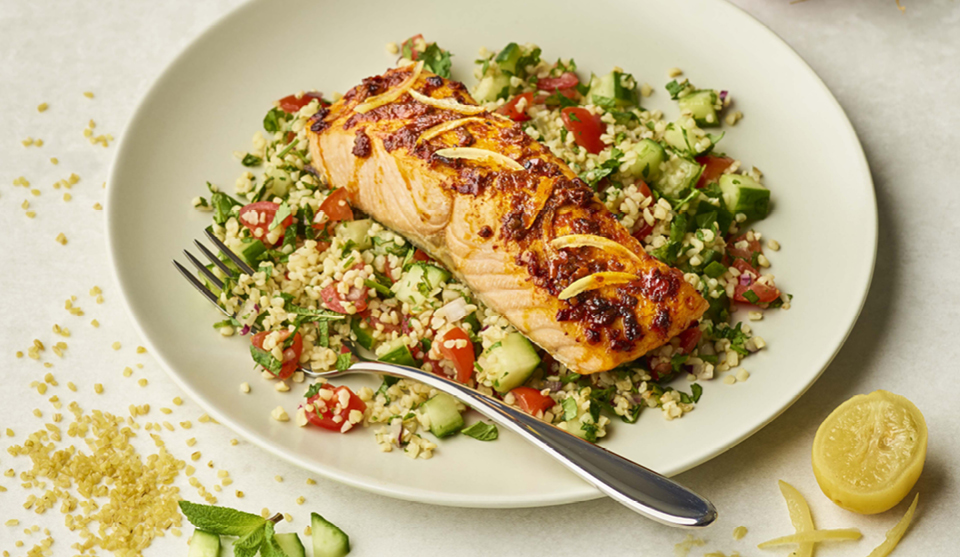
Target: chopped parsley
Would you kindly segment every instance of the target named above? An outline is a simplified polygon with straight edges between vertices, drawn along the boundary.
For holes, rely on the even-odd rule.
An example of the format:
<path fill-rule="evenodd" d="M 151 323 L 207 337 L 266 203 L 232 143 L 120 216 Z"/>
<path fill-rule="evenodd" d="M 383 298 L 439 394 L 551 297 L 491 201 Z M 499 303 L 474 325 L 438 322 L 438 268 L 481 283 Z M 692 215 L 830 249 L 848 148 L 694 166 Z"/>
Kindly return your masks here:
<path fill-rule="evenodd" d="M 424 68 L 429 70 L 443 78 L 450 78 L 451 58 L 451 54 L 447 51 L 440 48 L 434 43 L 430 43 L 423 52 L 418 55 L 417 59 L 424 62 Z"/>
<path fill-rule="evenodd" d="M 481 441 L 492 441 L 498 439 L 498 430 L 495 424 L 482 422 L 478 422 L 466 428 L 461 430 L 461 433 L 468 436 Z"/>
<path fill-rule="evenodd" d="M 261 157 L 248 153 L 241 159 L 241 164 L 246 167 L 256 167 L 261 165 L 263 161 Z"/>

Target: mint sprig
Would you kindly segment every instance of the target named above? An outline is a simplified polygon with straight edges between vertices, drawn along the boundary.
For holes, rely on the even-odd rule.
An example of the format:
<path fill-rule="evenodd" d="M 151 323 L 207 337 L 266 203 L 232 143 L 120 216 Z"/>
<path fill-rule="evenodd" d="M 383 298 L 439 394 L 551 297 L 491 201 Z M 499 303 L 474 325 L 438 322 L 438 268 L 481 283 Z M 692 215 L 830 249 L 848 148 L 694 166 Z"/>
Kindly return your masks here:
<path fill-rule="evenodd" d="M 182 500 L 178 502 L 181 510 L 190 523 L 198 529 L 217 535 L 234 536 L 238 538 L 234 543 L 234 557 L 253 557 L 259 553 L 263 557 L 290 557 L 280 548 L 275 539 L 274 523 L 282 519 L 282 515 L 278 514 L 268 519 L 252 514 L 225 507 L 197 504 Z"/>

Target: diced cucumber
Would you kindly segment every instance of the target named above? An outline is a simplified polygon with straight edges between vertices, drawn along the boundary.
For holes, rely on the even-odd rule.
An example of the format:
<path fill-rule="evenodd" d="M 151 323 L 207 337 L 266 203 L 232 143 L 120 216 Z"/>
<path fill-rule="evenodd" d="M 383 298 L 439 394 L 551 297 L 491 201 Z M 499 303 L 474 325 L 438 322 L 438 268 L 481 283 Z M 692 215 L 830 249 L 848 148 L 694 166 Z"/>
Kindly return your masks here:
<path fill-rule="evenodd" d="M 439 438 L 445 437 L 453 434 L 459 431 L 464 425 L 464 421 L 458 409 L 456 400 L 451 396 L 445 393 L 440 393 L 435 396 L 424 403 L 421 407 L 422 411 L 429 417 L 430 423 L 430 429 L 433 434 Z"/>
<path fill-rule="evenodd" d="M 769 211 L 770 191 L 748 176 L 736 174 L 723 174 L 719 180 L 719 185 L 725 205 L 733 214 L 742 213 L 750 220 L 757 220 L 765 218 Z"/>
<path fill-rule="evenodd" d="M 369 323 L 361 319 L 354 318 L 351 324 L 351 329 L 355 336 L 358 344 L 364 348 L 371 350 L 374 344 L 373 331 Z"/>
<path fill-rule="evenodd" d="M 597 101 L 594 97 L 612 99 L 617 107 L 623 107 L 636 105 L 638 100 L 635 79 L 630 75 L 616 71 L 612 71 L 601 77 L 591 76 L 590 88 L 586 97 L 589 102 L 602 105 L 602 101 Z"/>
<path fill-rule="evenodd" d="M 713 146 L 712 141 L 704 135 L 702 131 L 694 127 L 694 120 L 683 117 L 677 121 L 668 125 L 663 137 L 665 143 L 676 150 L 687 154 L 694 157 L 699 156 L 711 150 Z"/>
<path fill-rule="evenodd" d="M 659 143 L 650 139 L 644 139 L 633 145 L 632 148 L 637 154 L 635 161 L 626 169 L 626 173 L 636 178 L 649 182 L 657 179 L 661 175 L 660 167 L 666 156 L 664 150 Z"/>
<path fill-rule="evenodd" d="M 493 378 L 495 389 L 501 393 L 505 393 L 521 385 L 529 378 L 540 362 L 540 358 L 531 342 L 519 333 L 515 332 L 507 335 L 500 341 L 489 348 L 486 354 L 484 369 Z"/>
<path fill-rule="evenodd" d="M 504 98 L 509 95 L 510 76 L 504 73 L 485 75 L 478 83 L 473 92 L 473 96 L 476 101 L 481 104 L 495 101 L 500 98 Z"/>
<path fill-rule="evenodd" d="M 704 127 L 715 127 L 721 125 L 715 107 L 718 100 L 717 92 L 711 90 L 696 90 L 678 99 L 679 108 L 684 112 L 689 111 L 699 126 Z"/>
<path fill-rule="evenodd" d="M 513 75 L 517 75 L 517 63 L 520 59 L 522 55 L 521 48 L 515 43 L 510 42 L 496 56 L 495 61 L 499 66 L 502 71 Z"/>
<path fill-rule="evenodd" d="M 317 513 L 311 513 L 311 533 L 313 549 L 313 557 L 345 557 L 350 551 L 349 537 L 342 530 L 325 519 Z"/>
<path fill-rule="evenodd" d="M 661 165 L 662 174 L 653 184 L 654 188 L 662 194 L 674 198 L 679 197 L 681 193 L 695 185 L 702 171 L 702 167 L 693 160 L 681 155 L 673 156 Z"/>
<path fill-rule="evenodd" d="M 195 530 L 190 540 L 189 545 L 188 557 L 219 557 L 221 543 L 219 535 L 200 530 Z"/>
<path fill-rule="evenodd" d="M 298 536 L 296 533 L 282 533 L 274 535 L 274 538 L 281 549 L 288 557 L 306 557 L 305 549 Z"/>
<path fill-rule="evenodd" d="M 450 278 L 450 273 L 443 269 L 434 265 L 420 262 L 413 265 L 398 282 L 393 285 L 392 290 L 398 299 L 415 307 L 421 306 L 426 300 L 426 296 L 435 288 Z"/>
<path fill-rule="evenodd" d="M 373 223 L 372 219 L 360 219 L 358 220 L 348 221 L 339 223 L 336 228 L 336 234 L 342 238 L 344 242 L 352 241 L 357 250 L 363 250 L 372 247 L 372 239 L 367 235 Z"/>
<path fill-rule="evenodd" d="M 594 424 L 592 417 L 589 413 L 584 413 L 576 418 L 566 421 L 566 431 L 576 436 L 589 441 L 595 441 L 596 439 L 595 428 L 588 427 Z"/>
<path fill-rule="evenodd" d="M 398 338 L 390 343 L 383 355 L 378 359 L 383 362 L 413 367 L 417 367 L 418 364 L 409 347 L 404 343 L 403 339 Z"/>
<path fill-rule="evenodd" d="M 265 245 L 259 239 L 253 239 L 243 250 L 241 254 L 244 260 L 250 265 L 255 267 L 260 257 L 267 249 Z"/>

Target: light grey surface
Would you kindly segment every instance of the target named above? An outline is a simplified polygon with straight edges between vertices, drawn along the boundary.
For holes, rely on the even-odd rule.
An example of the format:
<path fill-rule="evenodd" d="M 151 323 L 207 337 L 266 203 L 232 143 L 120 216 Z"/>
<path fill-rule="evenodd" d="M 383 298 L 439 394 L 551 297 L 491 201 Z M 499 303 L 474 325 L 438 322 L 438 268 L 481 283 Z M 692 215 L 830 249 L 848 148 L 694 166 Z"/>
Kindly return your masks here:
<path fill-rule="evenodd" d="M 146 354 L 141 356 L 106 265 L 101 213 L 94 210 L 113 150 L 87 144 L 81 134 L 89 119 L 97 121 L 97 132 L 119 135 L 129 115 L 166 63 L 190 40 L 238 1 L 182 2 L 0 2 L 0 214 L 7 231 L 0 239 L 0 250 L 5 256 L 0 285 L 6 296 L 0 318 L 0 428 L 13 427 L 19 439 L 43 424 L 28 413 L 37 407 L 50 417 L 50 394 L 125 415 L 128 403 L 151 403 L 151 420 L 194 420 L 194 429 L 166 435 L 180 459 L 197 450 L 236 479 L 220 502 L 234 505 L 233 488 L 245 491 L 242 507 L 255 511 L 263 507 L 293 513 L 295 530 L 302 532 L 309 510 L 317 510 L 352 534 L 356 555 L 413 555 L 428 547 L 431 554 L 669 555 L 686 534 L 644 521 L 611 501 L 602 500 L 554 508 L 503 511 L 452 509 L 395 501 L 324 481 L 306 487 L 304 473 L 243 442 L 231 448 L 229 430 L 195 421 L 200 411 L 187 400 L 169 419 L 156 411 L 180 393 Z M 950 555 L 960 493 L 951 473 L 960 457 L 956 404 L 960 391 L 952 375 L 959 348 L 951 333 L 958 322 L 958 185 L 954 163 L 960 114 L 955 102 L 960 79 L 960 4 L 950 0 L 934 2 L 907 1 L 904 15 L 891 2 L 809 0 L 802 3 L 740 0 L 736 3 L 774 29 L 815 68 L 847 111 L 862 140 L 875 178 L 880 214 L 880 243 L 875 281 L 862 316 L 845 347 L 818 383 L 792 408 L 750 440 L 678 479 L 712 499 L 722 513 L 716 526 L 701 534 L 709 543 L 691 555 L 710 549 L 760 556 L 755 543 L 791 531 L 775 480 L 788 480 L 808 497 L 819 527 L 858 526 L 866 540 L 822 548 L 821 555 L 866 555 L 906 507 L 875 517 L 859 517 L 836 508 L 820 494 L 809 467 L 809 449 L 818 424 L 831 409 L 851 395 L 883 388 L 908 396 L 924 411 L 931 433 L 928 463 L 920 482 L 921 510 L 898 555 Z M 19 507 L 25 495 L 14 478 L 0 477 L 2 520 L 19 517 L 21 528 L 0 527 L 0 548 L 14 551 L 13 540 L 40 541 L 22 534 L 22 526 L 37 523 L 54 531 L 56 555 L 66 555 L 75 539 L 54 510 L 40 517 Z M 46 371 L 34 362 L 13 357 L 36 337 L 49 345 L 61 339 L 71 345 L 63 361 L 46 352 L 60 385 L 41 397 L 26 386 Z M 158 539 L 147 555 L 183 554 L 185 538 Z M 50 185 L 73 172 L 81 176 L 68 203 Z M 151 380 L 143 390 L 121 376 L 122 367 L 140 362 L 146 366 L 134 376 Z M 37 198 L 9 184 L 21 174 L 43 193 Z M 87 315 L 69 316 L 62 302 L 74 294 Z M 27 462 L 0 453 L 0 468 L 22 470 Z M 50 333 L 53 322 L 70 327 L 72 338 L 60 339 Z M 733 542 L 729 532 L 740 524 L 751 529 L 745 541 Z M 103 288 L 106 302 L 98 306 L 87 293 L 94 284 Z M 214 471 L 200 465 L 199 477 L 210 488 L 216 481 Z M 45 146 L 24 148 L 19 141 L 29 136 L 43 138 Z M 27 198 L 38 217 L 28 220 L 19 206 Z M 74 396 L 62 386 L 74 381 L 81 391 Z M 60 231 L 69 238 L 67 247 L 53 241 Z M 92 391 L 96 381 L 107 387 L 99 398 Z M 183 496 L 195 499 L 195 491 L 183 482 Z M 39 102 L 51 103 L 48 113 L 36 112 Z M 182 444 L 188 436 L 199 440 L 193 449 Z M 825 282 L 844 279 L 824 270 Z M 810 169 L 810 180 L 830 169 Z M 103 323 L 98 330 L 88 325 L 92 317 Z M 301 508 L 294 503 L 299 494 L 308 499 Z M 266 27 L 282 33 L 280 21 Z"/>

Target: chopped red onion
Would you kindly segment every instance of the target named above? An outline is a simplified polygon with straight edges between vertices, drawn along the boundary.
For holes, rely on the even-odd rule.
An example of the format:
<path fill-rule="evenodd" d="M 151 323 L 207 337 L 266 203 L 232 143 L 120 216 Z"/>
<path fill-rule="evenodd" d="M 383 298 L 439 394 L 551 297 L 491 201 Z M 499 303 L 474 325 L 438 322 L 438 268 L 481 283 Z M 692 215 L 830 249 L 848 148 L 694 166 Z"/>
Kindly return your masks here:
<path fill-rule="evenodd" d="M 545 381 L 543 384 L 545 389 L 546 388 L 552 392 L 556 392 L 562 390 L 563 383 L 559 381 Z"/>
<path fill-rule="evenodd" d="M 721 102 L 725 100 L 728 95 L 728 91 L 724 90 L 721 90 L 719 94 L 719 98 Z"/>
<path fill-rule="evenodd" d="M 753 280 L 752 276 L 746 273 L 742 273 L 744 274 L 741 274 L 739 280 L 740 284 L 744 286 L 748 286 L 752 284 Z"/>
<path fill-rule="evenodd" d="M 249 333 L 251 328 L 250 325 L 244 325 L 240 332 L 241 336 L 245 336 Z"/>
<path fill-rule="evenodd" d="M 260 312 L 260 308 L 258 304 L 255 303 L 253 307 L 254 307 L 254 310 L 258 313 Z"/>

